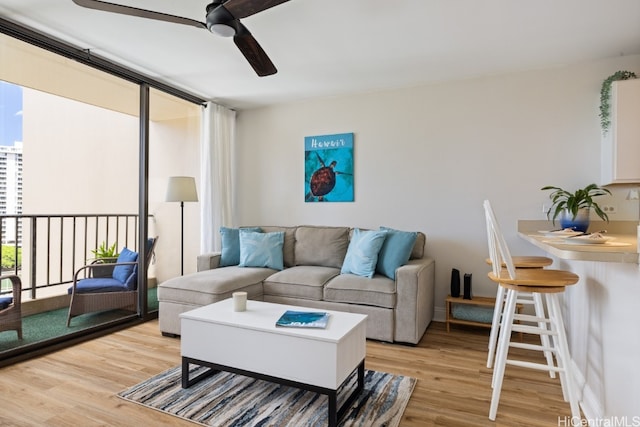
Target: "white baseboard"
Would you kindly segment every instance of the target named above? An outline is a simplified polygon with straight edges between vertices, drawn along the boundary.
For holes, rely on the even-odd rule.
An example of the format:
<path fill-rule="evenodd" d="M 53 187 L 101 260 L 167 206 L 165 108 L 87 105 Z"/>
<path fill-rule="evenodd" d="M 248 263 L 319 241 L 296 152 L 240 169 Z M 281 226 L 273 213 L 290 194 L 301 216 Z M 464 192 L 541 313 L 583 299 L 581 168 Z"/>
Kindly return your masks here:
<path fill-rule="evenodd" d="M 432 320 L 434 321 L 441 322 L 445 322 L 446 320 L 446 312 L 444 307 L 435 307 L 434 310 L 434 315 Z"/>

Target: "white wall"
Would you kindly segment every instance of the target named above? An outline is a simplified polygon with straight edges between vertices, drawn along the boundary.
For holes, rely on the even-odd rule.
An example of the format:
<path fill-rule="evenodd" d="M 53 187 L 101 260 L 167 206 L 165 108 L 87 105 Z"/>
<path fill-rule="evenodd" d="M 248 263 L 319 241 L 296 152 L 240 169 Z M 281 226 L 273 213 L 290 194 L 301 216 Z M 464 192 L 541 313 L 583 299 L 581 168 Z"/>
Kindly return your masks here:
<path fill-rule="evenodd" d="M 536 250 L 516 237 L 517 219 L 544 219 L 542 204 L 548 201 L 548 195 L 539 189 L 547 184 L 573 189 L 599 180 L 600 172 L 599 93 L 602 81 L 617 70 L 640 71 L 640 54 L 597 62 L 381 92 L 314 100 L 239 112 L 238 118 L 236 224 L 280 225 L 313 224 L 376 227 L 382 225 L 425 232 L 427 236 L 427 253 L 436 260 L 436 306 L 438 316 L 442 315 L 452 267 L 472 274 L 475 295 L 494 295 L 495 288 L 486 277 L 487 268 L 484 262 L 487 252 L 482 200 L 491 199 L 513 253 L 537 254 Z M 355 203 L 304 203 L 304 136 L 354 132 Z M 621 212 L 614 219 L 637 219 L 637 207 L 624 200 L 625 188 L 617 188 L 613 200 Z"/>

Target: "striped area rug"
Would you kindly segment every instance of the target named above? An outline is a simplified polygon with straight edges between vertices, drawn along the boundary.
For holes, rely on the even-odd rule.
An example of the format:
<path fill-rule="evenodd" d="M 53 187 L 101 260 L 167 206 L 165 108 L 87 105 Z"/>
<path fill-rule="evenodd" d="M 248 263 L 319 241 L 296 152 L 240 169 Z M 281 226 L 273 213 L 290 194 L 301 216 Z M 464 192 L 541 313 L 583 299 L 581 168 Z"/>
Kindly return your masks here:
<path fill-rule="evenodd" d="M 119 393 L 118 397 L 206 426 L 276 426 L 280 427 L 327 426 L 327 397 L 319 394 L 226 372 L 220 372 L 186 389 L 181 389 L 181 368 L 177 366 Z M 340 422 L 340 427 L 369 427 L 373 426 L 397 427 L 416 383 L 415 378 L 365 370 L 365 388 Z M 338 393 L 338 405 L 340 406 L 340 396 L 348 395 L 351 388 L 357 386 L 355 373 Z M 203 368 L 191 364 L 191 376 L 197 375 Z"/>

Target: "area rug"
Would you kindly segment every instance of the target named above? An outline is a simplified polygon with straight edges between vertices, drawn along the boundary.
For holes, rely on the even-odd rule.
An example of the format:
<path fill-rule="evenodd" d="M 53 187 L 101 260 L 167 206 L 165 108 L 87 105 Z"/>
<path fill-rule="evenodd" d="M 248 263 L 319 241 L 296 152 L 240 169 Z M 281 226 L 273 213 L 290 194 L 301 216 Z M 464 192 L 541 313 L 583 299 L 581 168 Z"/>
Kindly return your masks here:
<path fill-rule="evenodd" d="M 181 369 L 177 366 L 119 393 L 118 397 L 203 425 L 222 427 L 276 426 L 280 427 L 327 426 L 327 397 L 319 394 L 226 372 L 221 372 L 202 380 L 187 389 L 181 389 Z M 365 370 L 364 390 L 347 411 L 340 423 L 340 427 L 397 427 L 417 381 L 413 378 L 369 370 Z M 341 396 L 347 396 L 352 388 L 356 387 L 356 375 L 352 375 L 338 393 L 338 406 Z M 200 374 L 204 368 L 191 364 L 190 377 Z"/>

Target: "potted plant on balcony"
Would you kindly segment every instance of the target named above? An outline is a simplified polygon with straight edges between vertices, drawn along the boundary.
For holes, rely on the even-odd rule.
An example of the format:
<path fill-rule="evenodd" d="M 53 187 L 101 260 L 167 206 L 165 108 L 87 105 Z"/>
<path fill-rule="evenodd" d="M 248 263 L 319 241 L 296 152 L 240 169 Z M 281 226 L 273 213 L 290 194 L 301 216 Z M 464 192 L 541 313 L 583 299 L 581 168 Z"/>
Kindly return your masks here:
<path fill-rule="evenodd" d="M 608 215 L 601 208 L 592 198 L 604 195 L 611 195 L 610 190 L 600 187 L 595 184 L 590 184 L 584 188 L 579 189 L 572 193 L 561 188 L 553 186 L 545 186 L 540 190 L 553 190 L 549 196 L 552 202 L 547 212 L 547 218 L 552 219 L 554 225 L 558 216 L 560 220 L 560 225 L 563 229 L 568 228 L 583 232 L 588 231 L 590 210 L 592 208 L 601 219 L 607 222 L 609 221 Z"/>
<path fill-rule="evenodd" d="M 93 277 L 112 277 L 114 266 L 108 264 L 114 264 L 117 260 L 119 255 L 116 248 L 117 242 L 110 246 L 108 246 L 106 242 L 102 242 L 100 246 L 95 250 L 91 250 L 94 256 L 93 264 L 106 264 L 103 266 L 92 268 L 92 273 Z"/>

